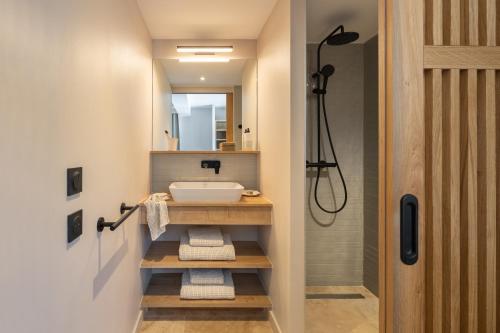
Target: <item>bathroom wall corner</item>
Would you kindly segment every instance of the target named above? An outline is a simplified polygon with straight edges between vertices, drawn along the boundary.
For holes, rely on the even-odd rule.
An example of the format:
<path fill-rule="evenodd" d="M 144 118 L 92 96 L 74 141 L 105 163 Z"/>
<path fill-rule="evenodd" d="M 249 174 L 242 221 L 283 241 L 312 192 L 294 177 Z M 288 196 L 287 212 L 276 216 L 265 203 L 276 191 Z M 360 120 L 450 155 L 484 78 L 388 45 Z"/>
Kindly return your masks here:
<path fill-rule="evenodd" d="M 364 120 L 363 124 L 364 142 L 364 157 L 363 161 L 364 179 L 364 190 L 363 199 L 364 203 L 363 238 L 363 282 L 365 287 L 370 290 L 373 294 L 378 295 L 378 38 L 375 36 L 364 44 L 364 70 L 365 82 L 364 89 L 365 93 L 364 104 Z"/>

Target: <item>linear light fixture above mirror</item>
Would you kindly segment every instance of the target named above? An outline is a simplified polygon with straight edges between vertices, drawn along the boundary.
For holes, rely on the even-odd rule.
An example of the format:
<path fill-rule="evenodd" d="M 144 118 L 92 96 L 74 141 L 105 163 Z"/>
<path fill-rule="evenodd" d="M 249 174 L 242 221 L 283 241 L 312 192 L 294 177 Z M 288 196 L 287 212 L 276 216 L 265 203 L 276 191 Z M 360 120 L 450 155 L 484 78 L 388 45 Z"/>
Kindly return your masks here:
<path fill-rule="evenodd" d="M 177 46 L 177 52 L 180 53 L 200 53 L 205 54 L 224 53 L 228 53 L 233 52 L 233 46 Z"/>
<path fill-rule="evenodd" d="M 191 56 L 189 57 L 184 57 L 178 58 L 178 61 L 182 63 L 226 63 L 230 61 L 230 59 L 226 57 L 218 57 L 198 56 Z"/>

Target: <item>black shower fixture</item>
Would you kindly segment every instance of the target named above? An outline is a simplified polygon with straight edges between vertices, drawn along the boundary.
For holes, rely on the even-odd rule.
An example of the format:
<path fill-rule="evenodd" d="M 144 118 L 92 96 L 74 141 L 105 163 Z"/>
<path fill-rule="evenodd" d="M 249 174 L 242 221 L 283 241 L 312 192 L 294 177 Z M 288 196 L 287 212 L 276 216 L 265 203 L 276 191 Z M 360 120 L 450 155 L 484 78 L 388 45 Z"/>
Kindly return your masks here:
<path fill-rule="evenodd" d="M 319 72 L 312 75 L 315 76 L 322 76 L 323 78 L 323 84 L 321 89 L 320 90 L 319 86 L 314 89 L 312 93 L 319 94 L 326 94 L 326 89 L 328 82 L 328 78 L 335 73 L 335 69 L 332 65 L 328 64 L 324 66 L 323 66 Z"/>
<path fill-rule="evenodd" d="M 316 81 L 316 86 L 313 91 L 317 99 L 317 162 L 312 162 L 306 161 L 306 168 L 317 168 L 314 195 L 315 201 L 318 207 L 324 212 L 333 214 L 339 212 L 345 208 L 347 201 L 347 188 L 344 177 L 337 159 L 329 127 L 326 110 L 325 97 L 327 90 L 328 78 L 334 74 L 335 70 L 334 66 L 327 64 L 321 68 L 321 49 L 325 42 L 329 45 L 336 46 L 351 43 L 359 38 L 358 32 L 345 32 L 343 24 L 336 28 L 325 38 L 319 44 L 317 50 L 317 69 L 313 76 Z M 322 169 L 327 169 L 332 167 L 337 168 L 344 190 L 344 200 L 339 209 L 329 210 L 320 205 L 318 198 L 318 186 L 320 174 Z M 321 159 L 321 113 L 323 113 L 329 144 L 333 157 L 334 162 L 329 162 Z"/>
<path fill-rule="evenodd" d="M 327 45 L 333 45 L 331 46 L 348 44 L 355 41 L 359 38 L 359 33 L 355 32 L 346 32 L 344 31 L 344 27 L 342 25 L 340 26 L 341 32 L 339 33 L 335 33 L 330 35 L 327 40 Z"/>

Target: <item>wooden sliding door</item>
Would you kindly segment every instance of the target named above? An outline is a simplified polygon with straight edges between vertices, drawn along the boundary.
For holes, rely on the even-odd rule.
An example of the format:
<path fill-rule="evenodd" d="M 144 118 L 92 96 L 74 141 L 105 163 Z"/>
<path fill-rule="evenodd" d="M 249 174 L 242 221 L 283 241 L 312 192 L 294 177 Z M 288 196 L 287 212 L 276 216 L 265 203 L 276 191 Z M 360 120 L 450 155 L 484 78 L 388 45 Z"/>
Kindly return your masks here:
<path fill-rule="evenodd" d="M 383 177 L 381 217 L 386 219 L 382 229 L 386 247 L 382 258 L 385 263 L 381 270 L 385 277 L 382 312 L 382 328 L 388 332 L 500 332 L 500 121 L 500 0 L 386 0 L 381 7 L 384 57 L 381 66 L 385 80 L 381 97 L 386 101 L 381 104 L 383 139 L 380 146 L 385 152 Z M 418 200 L 418 260 L 413 264 L 404 264 L 401 259 L 401 227 L 400 200 L 406 194 L 413 194 Z"/>

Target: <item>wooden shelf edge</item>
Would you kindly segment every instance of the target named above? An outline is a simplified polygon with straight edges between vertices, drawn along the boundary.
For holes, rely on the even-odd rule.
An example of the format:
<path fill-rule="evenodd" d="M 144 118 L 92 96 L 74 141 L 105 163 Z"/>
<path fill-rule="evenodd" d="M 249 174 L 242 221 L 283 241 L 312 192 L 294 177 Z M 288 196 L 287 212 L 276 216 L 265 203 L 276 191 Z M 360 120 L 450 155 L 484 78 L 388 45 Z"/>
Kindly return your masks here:
<path fill-rule="evenodd" d="M 242 196 L 241 200 L 237 202 L 178 202 L 171 199 L 166 201 L 168 207 L 198 207 L 202 208 L 209 207 L 227 207 L 250 208 L 272 208 L 274 203 L 265 197 L 261 196 L 257 197 L 248 197 Z M 144 202 L 148 199 L 146 198 L 138 203 L 144 208 Z"/>
<path fill-rule="evenodd" d="M 265 197 L 261 196 L 257 197 L 248 197 L 242 196 L 241 200 L 236 202 L 179 202 L 172 200 L 167 200 L 167 206 L 172 207 L 227 207 L 250 208 L 256 207 L 259 208 L 272 208 L 273 204 L 270 200 Z"/>
<path fill-rule="evenodd" d="M 203 221 L 192 222 L 174 221 L 170 221 L 170 222 L 167 226 L 168 229 L 168 225 L 175 225 L 208 226 L 272 226 L 272 222 L 254 222 L 248 223 L 244 222 L 244 223 L 222 221 L 218 221 L 214 222 L 210 221 L 203 222 Z M 142 225 L 147 226 L 147 222 L 145 218 L 140 221 L 141 226 Z"/>
<path fill-rule="evenodd" d="M 179 242 L 175 241 L 156 241 L 151 243 L 150 247 L 141 263 L 141 269 L 176 269 L 199 268 L 245 269 L 272 269 L 272 263 L 259 246 L 257 242 L 253 241 L 234 241 L 236 256 L 236 260 L 232 261 L 183 261 L 179 260 L 178 255 Z"/>
<path fill-rule="evenodd" d="M 234 300 L 188 300 L 180 299 L 181 274 L 177 273 L 161 273 L 153 275 L 141 302 L 141 308 L 192 308 L 219 309 L 223 308 L 270 309 L 272 305 L 270 298 L 266 293 L 257 275 L 252 273 L 238 273 L 233 275 L 236 297 Z"/>
<path fill-rule="evenodd" d="M 256 155 L 260 154 L 260 151 L 256 150 L 246 151 L 247 150 L 237 151 L 184 151 L 168 151 L 154 150 L 149 152 L 152 155 L 159 155 L 163 154 L 170 155 L 187 155 L 191 154 L 198 155 L 208 155 L 229 154 L 245 154 Z"/>
<path fill-rule="evenodd" d="M 268 226 L 272 225 L 272 202 L 264 197 L 249 198 L 245 197 L 238 202 L 230 203 L 188 202 L 182 203 L 169 200 L 167 203 L 169 210 L 170 224 L 177 225 L 223 225 Z M 141 224 L 147 224 L 146 219 L 146 209 L 143 204 L 141 208 L 142 213 L 141 218 Z"/>

